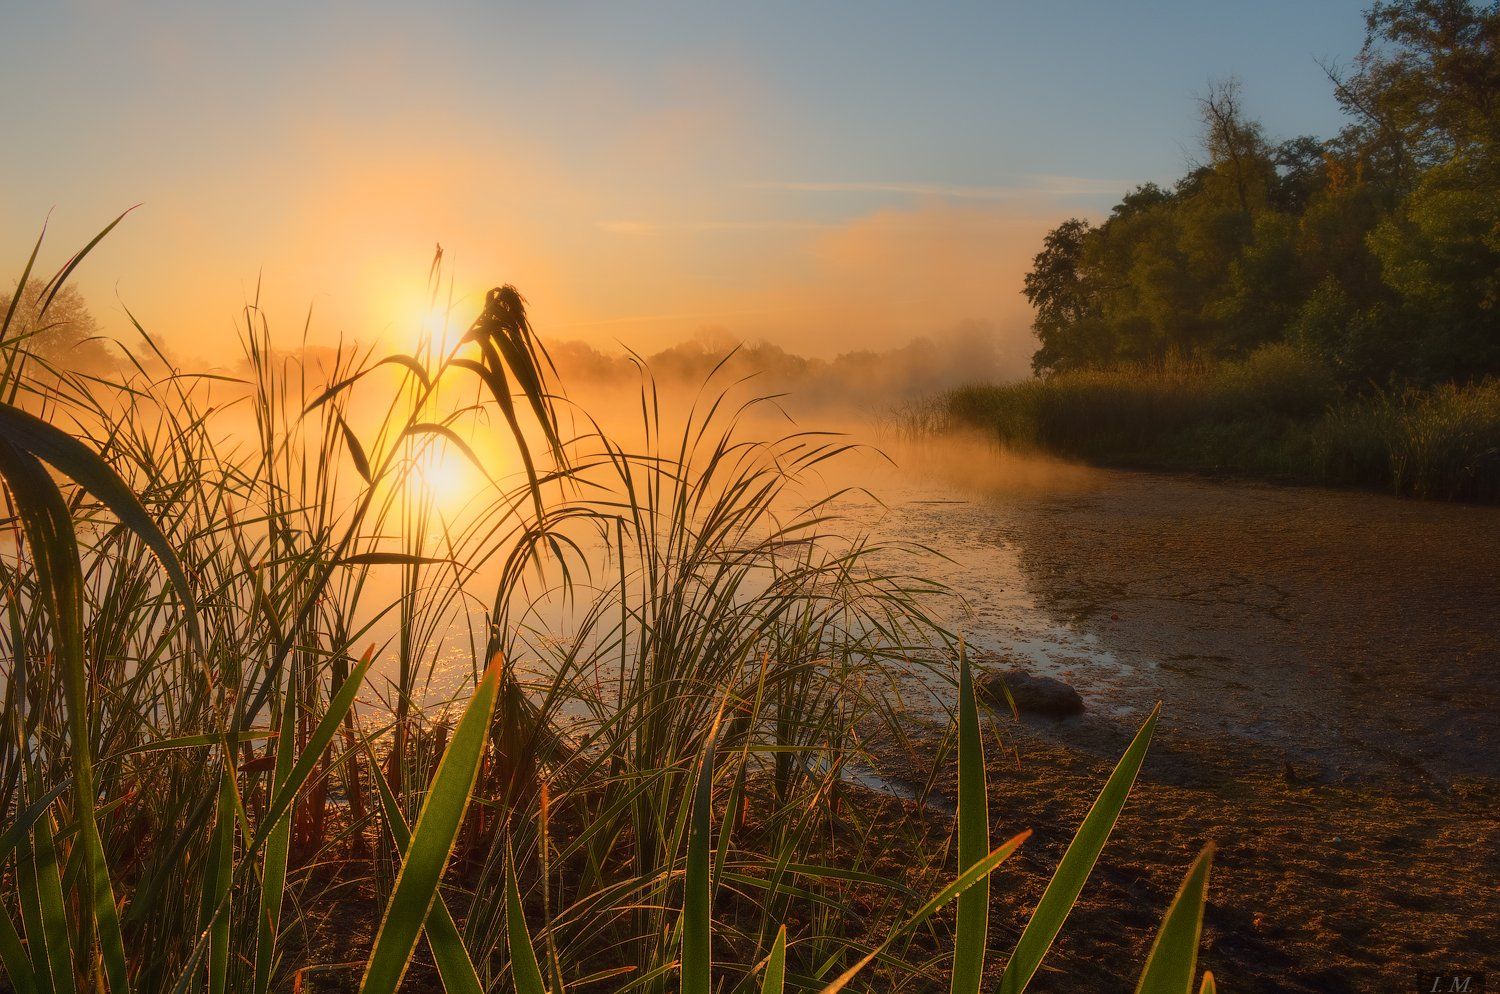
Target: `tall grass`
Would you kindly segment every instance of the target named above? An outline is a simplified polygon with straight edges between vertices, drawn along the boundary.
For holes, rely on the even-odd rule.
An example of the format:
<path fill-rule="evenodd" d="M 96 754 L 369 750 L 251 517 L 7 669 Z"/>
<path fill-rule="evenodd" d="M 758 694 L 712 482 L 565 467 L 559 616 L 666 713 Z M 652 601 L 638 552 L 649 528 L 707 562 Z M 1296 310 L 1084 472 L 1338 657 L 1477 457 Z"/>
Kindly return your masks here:
<path fill-rule="evenodd" d="M 0 723 L 0 962 L 16 991 L 262 991 L 357 985 L 369 993 L 440 984 L 448 991 L 841 989 L 855 983 L 978 991 L 985 971 L 989 875 L 1025 838 L 991 846 L 980 721 L 966 662 L 959 665 L 958 865 L 921 842 L 921 827 L 871 819 L 856 802 L 845 771 L 880 762 L 863 743 L 902 730 L 902 669 L 951 671 L 962 650 L 926 612 L 939 587 L 878 568 L 878 548 L 845 534 L 815 473 L 847 448 L 839 438 L 803 432 L 769 439 L 743 423 L 755 407 L 712 389 L 678 418 L 643 377 L 637 436 L 624 442 L 562 399 L 518 293 L 499 288 L 457 342 L 382 357 L 341 344 L 318 363 L 311 351 L 277 352 L 259 307 L 246 308 L 239 368 L 185 373 L 144 333 L 114 382 L 49 366 L 4 331 L 0 455 L 10 539 L 0 560 L 5 595 Z M 1124 804 L 1155 725 L 1152 717 L 1104 788 L 1004 970 L 1009 990 L 1024 989 L 1067 916 Z M 1189 990 L 1207 863 L 1200 863 L 1165 924 L 1147 973 L 1157 990 Z M 488 480 L 462 508 L 418 479 L 438 450 L 470 461 Z M 909 877 L 891 881 L 872 871 L 875 855 L 898 844 L 911 853 Z M 953 955 L 933 950 L 953 930 L 937 916 L 959 900 Z"/>
<path fill-rule="evenodd" d="M 1273 344 L 1241 361 L 1215 364 L 1186 363 L 1065 373 L 1008 385 L 967 387 L 948 392 L 908 416 L 909 429 L 937 432 L 959 426 L 990 432 L 1001 444 L 1109 464 L 1233 473 L 1298 481 L 1380 488 L 1415 497 L 1488 501 L 1500 500 L 1500 382 L 1491 380 L 1400 391 L 1345 392 L 1337 387 L 1329 371 L 1316 359 L 1289 346 Z"/>

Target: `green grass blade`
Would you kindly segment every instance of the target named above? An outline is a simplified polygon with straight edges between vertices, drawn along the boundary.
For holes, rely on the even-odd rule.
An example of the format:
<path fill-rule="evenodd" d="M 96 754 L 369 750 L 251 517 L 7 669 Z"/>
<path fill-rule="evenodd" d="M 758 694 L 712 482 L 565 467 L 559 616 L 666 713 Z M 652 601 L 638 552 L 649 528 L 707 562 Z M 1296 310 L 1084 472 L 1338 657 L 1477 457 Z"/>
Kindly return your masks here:
<path fill-rule="evenodd" d="M 958 764 L 958 854 L 960 867 L 964 868 L 983 859 L 990 849 L 985 759 L 971 672 L 967 653 L 961 653 L 960 668 Z M 958 897 L 954 958 L 950 986 L 951 994 L 978 994 L 982 978 L 987 943 L 990 888 L 987 875 Z"/>
<path fill-rule="evenodd" d="M 429 944 L 445 991 L 449 994 L 482 994 L 482 984 L 445 901 L 439 892 L 424 924 Z M 380 798 L 386 821 L 399 852 L 404 856 L 410 841 L 410 832 L 396 799 L 385 777 L 377 772 L 371 779 Z M 370 757 L 372 770 L 380 770 L 367 743 L 366 750 Z"/>
<path fill-rule="evenodd" d="M 17 848 L 16 882 L 29 963 L 28 968 L 33 977 L 36 988 L 43 994 L 55 994 L 51 978 L 52 963 L 48 950 L 47 937 L 42 910 L 43 905 L 38 884 L 32 839 L 30 834 Z M 26 830 L 34 834 L 36 823 L 34 818 Z"/>
<path fill-rule="evenodd" d="M 838 994 L 866 966 L 882 953 L 899 936 L 914 930 L 941 908 L 963 893 L 981 879 L 985 879 L 1029 837 L 1031 833 L 1028 829 L 995 849 L 983 859 L 963 872 L 933 897 L 875 948 L 822 989 L 821 994 Z"/>
<path fill-rule="evenodd" d="M 59 292 L 73 272 L 87 256 L 129 213 L 135 209 L 135 205 L 125 210 L 99 232 L 80 250 L 73 255 L 59 272 L 54 275 L 44 288 L 39 309 L 39 313 L 45 313 L 55 296 Z"/>
<path fill-rule="evenodd" d="M 73 994 L 76 988 L 73 973 L 73 952 L 59 862 L 49 814 L 44 814 L 33 827 L 31 870 L 34 875 L 38 931 L 45 954 L 47 974 L 47 985 L 54 994 Z"/>
<path fill-rule="evenodd" d="M 30 449 L 16 447 L 27 442 L 27 431 L 12 436 L 9 415 L 20 415 L 43 428 L 45 437 L 58 436 L 83 452 L 87 466 L 107 468 L 96 454 L 47 424 L 0 403 L 0 474 L 8 485 L 27 538 L 39 584 L 49 605 L 55 657 L 62 672 L 73 761 L 75 812 L 79 828 L 83 874 L 83 896 L 97 930 L 101 958 L 112 994 L 129 994 L 129 980 L 117 910 L 97 822 L 91 734 L 90 681 L 84 649 L 84 616 L 82 566 L 77 540 L 68 506 L 54 480 Z M 126 488 L 125 494 L 137 510 L 134 497 Z"/>
<path fill-rule="evenodd" d="M 439 763 L 420 813 L 369 958 L 360 990 L 368 994 L 394 994 L 403 978 L 421 928 L 432 904 L 471 795 L 493 715 L 502 669 L 502 659 L 498 656 L 489 664 Z"/>
<path fill-rule="evenodd" d="M 257 922 L 253 990 L 255 994 L 268 994 L 275 966 L 275 958 L 290 849 L 292 810 L 290 804 L 270 826 L 260 867 L 261 875 L 260 901 Z M 272 794 L 280 793 L 291 779 L 295 760 L 295 731 L 297 718 L 297 686 L 294 678 L 287 681 L 280 712 L 272 786 Z M 295 678 L 295 667 L 289 671 Z"/>
<path fill-rule="evenodd" d="M 547 994 L 533 943 L 526 925 L 514 868 L 514 856 L 507 852 L 506 875 L 506 918 L 508 946 L 510 953 L 512 978 L 517 994 Z"/>
<path fill-rule="evenodd" d="M 254 850 L 264 843 L 271 824 L 289 811 L 296 797 L 314 773 L 320 758 L 338 733 L 374 660 L 373 645 L 364 655 L 338 690 L 329 701 L 324 715 L 309 737 L 304 751 L 298 756 L 286 781 L 276 793 L 266 812 L 265 819 L 249 849 Z"/>
<path fill-rule="evenodd" d="M 1212 971 L 1205 971 L 1199 991 L 1199 994 L 1216 994 L 1216 983 Z"/>
<path fill-rule="evenodd" d="M 207 878 L 214 907 L 227 902 L 232 880 L 236 818 L 238 803 L 232 756 L 226 748 L 221 777 L 214 845 Z M 227 910 L 213 922 L 209 958 L 209 994 L 224 994 L 228 989 L 228 974 L 230 962 L 231 910 Z"/>
<path fill-rule="evenodd" d="M 276 791 L 254 835 L 244 847 L 244 855 L 235 877 L 242 877 L 255 855 L 260 852 L 282 817 L 288 813 L 295 799 L 315 771 L 319 758 L 338 733 L 374 660 L 373 647 L 363 657 L 329 701 L 324 715 L 309 737 L 306 748 L 293 765 L 291 772 L 283 786 Z M 172 994 L 185 994 L 191 988 L 209 938 L 209 932 L 205 930 L 186 959 L 184 968 L 172 990 Z M 221 902 L 214 912 L 214 918 L 227 912 L 228 900 Z"/>
<path fill-rule="evenodd" d="M 1021 994 L 1032 979 L 1070 912 L 1108 838 L 1132 787 L 1149 745 L 1159 712 L 1159 704 L 1151 713 L 1121 758 L 1075 835 L 1021 936 L 1002 976 L 999 991 L 1003 994 Z"/>
<path fill-rule="evenodd" d="M 688 844 L 681 947 L 682 975 L 681 994 L 711 994 L 711 944 L 710 851 L 712 847 L 711 805 L 714 750 L 710 742 L 701 761 L 696 781 Z"/>
<path fill-rule="evenodd" d="M 130 488 L 101 457 L 81 441 L 40 419 L 7 404 L 0 403 L 0 433 L 15 449 L 45 461 L 67 476 L 108 507 L 117 518 L 141 538 L 161 562 L 180 598 L 191 627 L 196 631 L 194 603 L 185 572 L 171 544 L 146 511 Z"/>
<path fill-rule="evenodd" d="M 8 914 L 0 909 L 0 963 L 4 968 L 12 989 L 18 994 L 37 994 L 34 973 L 22 940 Z"/>
<path fill-rule="evenodd" d="M 782 994 L 784 989 L 786 950 L 786 926 L 781 925 L 766 964 L 761 989 L 762 994 Z"/>
<path fill-rule="evenodd" d="M 37 820 L 45 815 L 57 798 L 68 791 L 72 785 L 71 780 L 66 779 L 53 787 L 23 810 L 14 818 L 0 837 L 0 861 L 8 856 L 12 850 L 22 845 L 28 840 Z"/>
<path fill-rule="evenodd" d="M 1136 990 L 1136 994 L 1190 994 L 1195 976 L 1202 921 L 1215 845 L 1209 843 L 1193 863 L 1162 922 Z"/>

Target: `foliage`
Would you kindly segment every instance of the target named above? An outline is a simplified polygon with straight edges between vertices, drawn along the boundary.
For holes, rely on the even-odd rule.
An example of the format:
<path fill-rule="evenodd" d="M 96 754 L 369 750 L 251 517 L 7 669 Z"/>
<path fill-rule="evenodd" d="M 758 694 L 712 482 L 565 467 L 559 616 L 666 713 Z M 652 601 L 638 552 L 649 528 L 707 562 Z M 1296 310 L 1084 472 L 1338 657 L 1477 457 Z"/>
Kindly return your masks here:
<path fill-rule="evenodd" d="M 1103 368 L 1122 363 L 1160 365 L 1175 359 L 1206 361 L 1243 358 L 1267 342 L 1295 341 L 1325 358 L 1344 382 L 1357 387 L 1468 380 L 1499 373 L 1500 237 L 1500 6 L 1468 0 L 1396 0 L 1375 3 L 1367 17 L 1368 37 L 1352 74 L 1328 71 L 1352 124 L 1329 142 L 1303 137 L 1273 145 L 1243 110 L 1236 84 L 1219 84 L 1202 99 L 1204 160 L 1168 191 L 1149 184 L 1129 193 L 1099 225 L 1071 218 L 1049 233 L 1025 283 L 1040 344 L 1032 363 L 1039 374 Z"/>
<path fill-rule="evenodd" d="M 1168 363 L 1159 367 L 1129 366 L 1062 373 L 1010 385 L 965 387 L 940 396 L 919 429 L 980 428 L 1005 446 L 1045 451 L 1104 463 L 1253 475 L 1291 481 L 1373 487 L 1412 497 L 1500 501 L 1500 379 L 1366 392 L 1341 391 L 1330 368 L 1307 352 L 1285 345 L 1268 345 L 1243 360 L 1214 363 Z"/>

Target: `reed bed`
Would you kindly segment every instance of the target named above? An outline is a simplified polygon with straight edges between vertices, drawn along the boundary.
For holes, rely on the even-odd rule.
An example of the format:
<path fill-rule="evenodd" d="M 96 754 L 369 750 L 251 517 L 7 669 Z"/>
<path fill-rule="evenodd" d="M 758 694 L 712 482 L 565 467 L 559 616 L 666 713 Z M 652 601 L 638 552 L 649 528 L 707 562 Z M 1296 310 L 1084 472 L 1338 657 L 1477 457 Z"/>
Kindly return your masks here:
<path fill-rule="evenodd" d="M 688 412 L 671 413 L 643 373 L 639 417 L 628 444 L 563 398 L 518 292 L 495 289 L 464 333 L 391 356 L 353 348 L 276 350 L 266 316 L 253 304 L 244 311 L 242 364 L 208 373 L 179 370 L 143 328 L 118 378 L 86 376 L 47 364 L 4 321 L 0 469 L 5 484 L 0 724 L 0 964 L 18 992 L 315 990 L 726 991 L 857 988 L 978 991 L 986 971 L 991 874 L 1025 839 L 990 840 L 983 727 L 962 648 L 926 611 L 940 587 L 878 568 L 880 549 L 845 533 L 817 471 L 847 451 L 841 438 L 804 432 L 771 439 L 745 425 L 756 404 L 710 386 Z M 881 821 L 862 808 L 847 771 L 881 761 L 864 743 L 902 731 L 904 673 L 935 671 L 957 684 L 958 820 L 934 846 L 929 819 Z M 1059 932 L 1124 804 L 1154 730 L 1154 713 L 1107 781 L 998 979 L 1001 991 L 1024 991 Z M 1141 991 L 1200 990 L 1196 956 L 1211 850 L 1191 867 L 1142 973 Z M 460 506 L 420 478 L 435 458 L 460 458 L 485 482 Z M 911 872 L 895 881 L 872 872 L 874 852 L 907 851 Z M 50 283 L 41 308 L 87 254 L 85 248 Z"/>
<path fill-rule="evenodd" d="M 978 428 L 1009 448 L 1044 452 L 1106 464 L 1241 474 L 1289 481 L 1372 487 L 1412 497 L 1493 502 L 1500 499 L 1500 383 L 1493 379 L 1416 388 L 1344 389 L 1319 360 L 1289 345 L 1271 345 L 1238 362 L 1195 363 L 1062 373 L 1009 385 L 979 385 L 953 390 L 907 412 L 902 427 L 918 434 Z"/>

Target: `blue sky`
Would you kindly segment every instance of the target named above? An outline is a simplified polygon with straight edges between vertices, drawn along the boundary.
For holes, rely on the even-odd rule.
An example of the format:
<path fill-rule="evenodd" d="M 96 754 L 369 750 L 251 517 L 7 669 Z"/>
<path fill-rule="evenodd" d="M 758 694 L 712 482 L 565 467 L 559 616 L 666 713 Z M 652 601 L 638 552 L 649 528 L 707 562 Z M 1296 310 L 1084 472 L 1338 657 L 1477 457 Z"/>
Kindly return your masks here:
<path fill-rule="evenodd" d="M 80 283 L 108 324 L 127 305 L 165 335 L 194 348 L 232 340 L 232 320 L 256 282 L 289 331 L 314 304 L 318 334 L 400 338 L 418 317 L 433 242 L 444 244 L 460 296 L 506 280 L 528 292 L 542 331 L 651 348 L 710 327 L 826 352 L 856 344 L 892 343 L 969 319 L 989 320 L 1011 335 L 1026 322 L 1018 283 L 1043 231 L 1068 214 L 1098 215 L 1132 183 L 1176 178 L 1196 149 L 1196 96 L 1216 77 L 1238 76 L 1248 109 L 1274 135 L 1333 133 L 1341 119 L 1317 59 L 1348 61 L 1362 40 L 1362 2 L 1259 3 L 699 4 L 553 4 L 537 10 L 490 4 L 35 4 L 0 15 L 0 91 L 9 137 L 0 159 L 0 259 L 16 271 L 50 208 L 49 259 L 54 264 L 122 208 L 142 204 L 87 265 Z"/>

